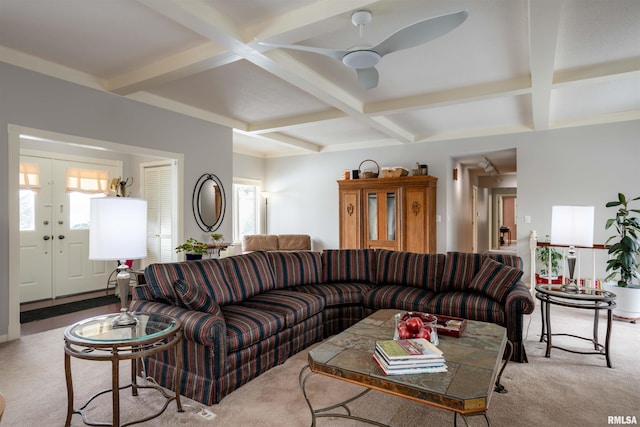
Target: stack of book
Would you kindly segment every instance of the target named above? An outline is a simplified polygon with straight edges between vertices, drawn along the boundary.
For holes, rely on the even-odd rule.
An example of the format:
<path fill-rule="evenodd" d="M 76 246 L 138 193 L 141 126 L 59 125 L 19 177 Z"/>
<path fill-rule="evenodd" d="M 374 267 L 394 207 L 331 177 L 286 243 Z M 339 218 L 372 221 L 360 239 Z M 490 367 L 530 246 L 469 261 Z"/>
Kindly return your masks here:
<path fill-rule="evenodd" d="M 396 375 L 446 372 L 447 368 L 443 354 L 438 348 L 427 340 L 422 338 L 415 338 L 413 339 L 389 340 L 377 341 L 373 355 L 374 359 L 386 375 Z"/>

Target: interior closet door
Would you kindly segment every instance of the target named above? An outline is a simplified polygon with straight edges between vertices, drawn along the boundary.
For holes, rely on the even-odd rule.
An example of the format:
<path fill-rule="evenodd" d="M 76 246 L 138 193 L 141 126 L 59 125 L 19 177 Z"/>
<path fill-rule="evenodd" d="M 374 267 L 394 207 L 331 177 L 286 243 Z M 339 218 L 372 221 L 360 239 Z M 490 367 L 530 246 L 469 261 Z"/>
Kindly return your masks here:
<path fill-rule="evenodd" d="M 143 261 L 145 266 L 154 263 L 162 263 L 175 261 L 175 229 L 174 225 L 176 204 L 176 193 L 174 184 L 174 165 L 167 163 L 144 165 L 142 174 L 144 178 L 143 191 L 143 196 L 147 201 L 147 256 Z"/>

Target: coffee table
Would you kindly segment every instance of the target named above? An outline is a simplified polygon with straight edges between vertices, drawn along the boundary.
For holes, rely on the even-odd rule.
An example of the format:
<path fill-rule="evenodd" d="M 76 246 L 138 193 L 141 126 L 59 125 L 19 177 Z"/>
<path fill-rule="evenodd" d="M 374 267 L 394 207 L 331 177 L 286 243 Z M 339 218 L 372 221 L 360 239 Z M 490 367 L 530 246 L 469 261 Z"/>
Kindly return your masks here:
<path fill-rule="evenodd" d="M 507 337 L 505 328 L 495 324 L 469 320 L 465 331 L 460 338 L 440 335 L 439 347 L 443 352 L 449 371 L 445 373 L 433 373 L 386 376 L 372 358 L 376 340 L 393 339 L 395 326 L 394 315 L 402 311 L 390 309 L 378 311 L 337 335 L 330 338 L 311 350 L 308 357 L 308 364 L 300 370 L 299 380 L 302 391 L 312 414 L 312 426 L 316 425 L 316 419 L 320 417 L 335 417 L 352 419 L 378 426 L 386 426 L 380 422 L 351 414 L 348 404 L 369 392 L 375 390 L 395 395 L 454 412 L 454 425 L 459 414 L 467 423 L 467 416 L 482 415 L 490 425 L 487 412 L 492 391 L 506 392 L 500 384 L 500 377 L 511 355 L 505 358 L 504 364 L 500 367 L 506 347 L 512 352 L 513 348 Z M 307 395 L 306 384 L 313 374 L 320 374 L 365 387 L 363 392 L 345 401 L 324 408 L 314 409 Z M 344 411 L 333 412 L 341 407 Z"/>
<path fill-rule="evenodd" d="M 175 400 L 178 412 L 183 412 L 180 400 L 180 376 L 182 353 L 180 342 L 182 338 L 181 322 L 172 316 L 154 313 L 132 313 L 137 319 L 137 324 L 129 326 L 113 326 L 112 322 L 120 313 L 93 317 L 79 322 L 67 328 L 64 334 L 65 348 L 65 370 L 67 387 L 68 405 L 65 426 L 70 426 L 72 414 L 80 414 L 84 423 L 90 425 L 127 426 L 152 419 L 162 414 L 171 401 Z M 112 365 L 112 388 L 95 393 L 78 410 L 73 407 L 74 397 L 70 357 L 95 361 L 110 361 Z M 175 390 L 173 395 L 168 394 L 160 387 L 154 384 L 146 385 L 138 385 L 136 379 L 136 360 L 171 349 L 175 350 L 176 369 L 174 378 Z M 166 400 L 159 412 L 141 419 L 120 424 L 120 390 L 131 387 L 133 396 L 138 396 L 138 389 L 152 388 L 161 393 Z M 90 421 L 84 410 L 97 397 L 109 392 L 112 393 L 112 423 Z M 119 386 L 119 364 L 121 360 L 131 360 L 131 384 L 124 386 Z"/>

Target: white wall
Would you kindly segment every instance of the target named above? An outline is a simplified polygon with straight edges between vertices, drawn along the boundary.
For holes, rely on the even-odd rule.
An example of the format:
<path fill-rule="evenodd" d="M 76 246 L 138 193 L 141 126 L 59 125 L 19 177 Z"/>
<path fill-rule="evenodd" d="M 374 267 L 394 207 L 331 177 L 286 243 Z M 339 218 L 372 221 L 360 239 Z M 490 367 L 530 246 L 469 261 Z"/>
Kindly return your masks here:
<path fill-rule="evenodd" d="M 184 235 L 204 238 L 206 234 L 198 228 L 191 212 L 191 195 L 196 182 L 201 173 L 210 172 L 219 176 L 225 188 L 231 190 L 232 176 L 232 133 L 229 128 L 170 112 L 117 96 L 73 84 L 6 64 L 0 63 L 0 157 L 0 170 L 8 171 L 8 124 L 63 134 L 164 151 L 184 154 Z M 7 335 L 9 320 L 9 191 L 6 177 L 0 181 L 0 337 Z M 219 232 L 231 236 L 231 216 L 227 215 Z"/>
<path fill-rule="evenodd" d="M 467 154 L 512 148 L 517 148 L 518 164 L 517 169 L 518 219 L 518 252 L 525 262 L 525 279 L 528 280 L 529 262 L 528 238 L 531 230 L 536 230 L 539 237 L 550 233 L 551 206 L 555 204 L 587 204 L 595 206 L 595 243 L 604 243 L 609 234 L 604 230 L 604 224 L 613 211 L 604 207 L 607 201 L 614 200 L 620 191 L 632 197 L 640 195 L 638 184 L 638 164 L 640 160 L 640 144 L 637 137 L 640 133 L 640 121 L 627 122 L 450 141 L 444 141 L 418 144 L 401 144 L 391 147 L 343 152 L 329 152 L 265 160 L 265 184 L 273 194 L 269 204 L 269 231 L 275 233 L 310 233 L 317 249 L 338 247 L 338 181 L 344 169 L 356 169 L 363 159 L 375 159 L 381 166 L 403 166 L 411 170 L 416 160 L 429 165 L 429 174 L 438 177 L 437 214 L 442 216 L 443 222 L 437 225 L 437 251 L 460 250 L 457 242 L 465 240 L 457 237 L 460 226 L 456 221 L 460 180 L 453 181 L 451 175 L 453 160 Z M 524 216 L 531 216 L 531 224 L 523 224 Z M 242 175 L 242 171 L 237 170 L 233 173 Z"/>

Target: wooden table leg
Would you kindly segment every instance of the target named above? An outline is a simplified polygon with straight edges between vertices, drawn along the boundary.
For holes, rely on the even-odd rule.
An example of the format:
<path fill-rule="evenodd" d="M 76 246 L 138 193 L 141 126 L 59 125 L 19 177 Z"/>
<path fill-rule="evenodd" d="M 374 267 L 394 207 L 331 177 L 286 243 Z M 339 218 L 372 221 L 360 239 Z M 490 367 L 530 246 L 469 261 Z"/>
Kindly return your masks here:
<path fill-rule="evenodd" d="M 112 418 L 112 426 L 120 426 L 120 416 L 119 393 L 119 361 L 117 358 L 117 350 L 115 350 L 114 358 L 112 360 L 112 405 L 113 409 Z"/>

